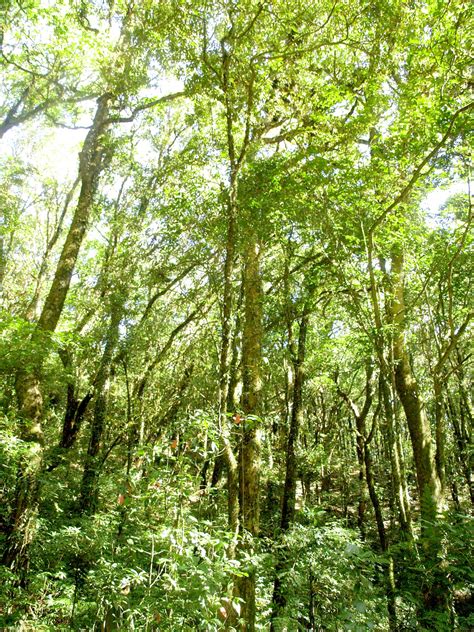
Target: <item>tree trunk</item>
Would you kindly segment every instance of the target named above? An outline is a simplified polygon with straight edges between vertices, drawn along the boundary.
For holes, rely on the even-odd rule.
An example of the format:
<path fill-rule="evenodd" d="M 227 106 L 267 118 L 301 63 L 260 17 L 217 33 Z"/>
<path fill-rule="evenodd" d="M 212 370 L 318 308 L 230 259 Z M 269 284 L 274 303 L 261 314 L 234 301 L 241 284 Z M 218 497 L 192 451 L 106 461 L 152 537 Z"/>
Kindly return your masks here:
<path fill-rule="evenodd" d="M 445 472 L 446 468 L 445 445 L 446 427 L 444 417 L 443 395 L 442 386 L 442 381 L 439 374 L 436 371 L 433 377 L 434 395 L 435 423 L 436 452 L 435 457 L 436 468 L 441 488 L 441 495 L 444 496 L 445 488 Z"/>
<path fill-rule="evenodd" d="M 237 537 L 239 529 L 238 465 L 228 434 L 228 421 L 227 416 L 229 399 L 232 395 L 229 389 L 230 383 L 230 371 L 232 340 L 232 319 L 234 292 L 232 285 L 234 266 L 236 229 L 237 173 L 232 170 L 230 186 L 227 202 L 227 223 L 226 252 L 224 266 L 224 280 L 222 314 L 222 329 L 219 365 L 219 412 L 219 424 L 221 436 L 222 452 L 226 464 L 227 480 L 228 518 L 230 531 Z M 235 541 L 230 546 L 229 554 L 232 558 L 235 553 Z"/>
<path fill-rule="evenodd" d="M 93 392 L 89 391 L 82 399 L 78 399 L 76 396 L 74 379 L 68 374 L 68 379 L 66 395 L 66 407 L 64 415 L 62 430 L 58 445 L 51 450 L 49 455 L 45 457 L 46 464 L 46 471 L 51 472 L 63 462 L 66 451 L 73 447 L 75 443 L 89 404 L 93 396 Z M 72 361 L 70 352 L 66 349 L 61 349 L 59 353 L 66 372 L 70 371 L 72 367 Z"/>
<path fill-rule="evenodd" d="M 356 438 L 356 450 L 359 469 L 359 491 L 358 514 L 357 520 L 360 533 L 363 540 L 366 538 L 365 517 L 367 506 L 367 495 L 365 481 L 366 483 L 364 456 L 365 458 L 365 450 L 363 437 L 358 430 Z"/>
<path fill-rule="evenodd" d="M 3 284 L 5 275 L 7 259 L 5 248 L 4 238 L 3 234 L 0 234 L 0 297 L 3 292 Z M 3 225 L 5 220 L 4 217 L 3 212 L 0 212 L 0 225 Z"/>
<path fill-rule="evenodd" d="M 405 313 L 403 267 L 403 253 L 397 252 L 392 255 L 392 267 L 394 283 L 393 306 L 393 323 L 396 329 L 393 345 L 394 368 L 396 389 L 405 413 L 413 451 L 420 503 L 421 521 L 421 540 L 425 565 L 427 573 L 422 591 L 423 605 L 418 614 L 419 624 L 428 629 L 438 629 L 437 625 L 449 626 L 449 583 L 441 565 L 442 542 L 439 521 L 439 514 L 442 508 L 442 488 L 433 453 L 431 428 L 421 398 L 416 380 L 412 372 L 405 343 L 404 330 Z"/>
<path fill-rule="evenodd" d="M 280 528 L 283 533 L 289 529 L 294 519 L 296 500 L 297 465 L 296 450 L 300 428 L 303 420 L 303 405 L 304 363 L 306 352 L 306 342 L 309 314 L 309 301 L 306 301 L 300 322 L 297 355 L 292 357 L 293 371 L 293 400 L 291 410 L 290 425 L 287 442 L 285 483 L 283 493 Z M 271 629 L 274 630 L 274 622 L 286 605 L 286 599 L 281 580 L 281 575 L 286 563 L 281 555 L 276 564 L 272 604 L 272 616 Z"/>
<path fill-rule="evenodd" d="M 412 372 L 405 344 L 404 331 L 405 308 L 404 303 L 403 272 L 403 258 L 402 254 L 395 254 L 392 260 L 392 266 L 395 282 L 393 308 L 393 322 L 397 329 L 393 345 L 393 349 L 395 368 L 395 383 L 397 392 L 405 412 L 413 450 L 422 517 L 427 522 L 436 521 L 442 503 L 441 486 L 433 454 L 431 428 L 419 392 L 418 385 Z"/>
<path fill-rule="evenodd" d="M 99 454 L 106 421 L 108 390 L 108 382 L 114 353 L 118 340 L 119 326 L 122 314 L 122 306 L 113 303 L 111 311 L 110 324 L 108 329 L 105 347 L 98 373 L 95 388 L 95 402 L 91 427 L 91 432 L 83 474 L 80 493 L 79 504 L 80 513 L 91 514 L 95 512 L 97 502 L 98 486 L 98 478 L 100 471 L 100 458 Z"/>
<path fill-rule="evenodd" d="M 472 505 L 474 505 L 474 481 L 472 478 L 472 471 L 471 464 L 472 458 L 469 453 L 470 443 L 470 439 L 469 434 L 466 430 L 466 425 L 464 421 L 465 414 L 464 413 L 462 399 L 459 403 L 459 419 L 455 404 L 452 398 L 448 394 L 447 401 L 447 409 L 452 425 L 457 447 L 457 455 L 467 487 Z"/>
<path fill-rule="evenodd" d="M 375 516 L 381 549 L 383 553 L 388 553 L 389 545 L 385 528 L 381 504 L 375 486 L 373 471 L 373 462 L 369 446 L 370 438 L 364 440 L 364 452 L 365 474 L 369 496 L 371 501 Z M 387 607 L 390 629 L 393 632 L 398 631 L 395 591 L 395 582 L 392 556 L 388 555 L 387 565 L 384 567 L 387 601 Z"/>
<path fill-rule="evenodd" d="M 349 396 L 338 388 L 339 393 L 349 406 L 355 419 L 356 424 L 359 467 L 362 461 L 362 474 L 366 483 L 369 496 L 374 512 L 381 551 L 387 554 L 389 548 L 389 544 L 385 528 L 381 504 L 376 490 L 373 472 L 373 462 L 370 449 L 370 444 L 375 434 L 378 411 L 375 412 L 371 430 L 367 435 L 366 421 L 369 414 L 373 399 L 372 382 L 373 369 L 371 361 L 366 368 L 365 400 L 361 411 Z M 387 600 L 387 606 L 390 629 L 395 632 L 398 628 L 397 620 L 395 594 L 395 585 L 393 569 L 393 559 L 389 556 L 388 563 L 384 570 Z"/>
<path fill-rule="evenodd" d="M 296 494 L 297 469 L 296 448 L 298 440 L 299 432 L 303 419 L 303 399 L 302 401 L 304 378 L 304 362 L 306 351 L 306 340 L 309 315 L 309 307 L 307 302 L 300 323 L 297 358 L 293 358 L 294 373 L 293 396 L 290 424 L 287 446 L 285 484 L 283 494 L 281 520 L 281 527 L 282 531 L 286 531 L 293 521 L 295 512 Z"/>
<path fill-rule="evenodd" d="M 402 532 L 406 537 L 408 541 L 413 541 L 413 529 L 411 515 L 411 511 L 408 499 L 404 469 L 402 466 L 403 457 L 400 450 L 401 444 L 399 433 L 396 424 L 395 412 L 391 397 L 390 389 L 385 377 L 381 371 L 379 381 L 384 408 L 387 427 L 392 478 L 398 509 L 400 527 Z"/>
<path fill-rule="evenodd" d="M 241 504 L 240 508 L 241 526 L 244 542 L 242 546 L 249 551 L 252 546 L 251 540 L 247 540 L 245 531 L 252 537 L 257 536 L 259 531 L 259 483 L 260 463 L 259 416 L 261 412 L 261 397 L 262 383 L 261 364 L 263 331 L 262 318 L 262 291 L 259 264 L 260 250 L 255 239 L 251 239 L 246 251 L 244 276 L 245 318 L 243 332 L 242 364 L 243 372 L 243 388 L 242 407 L 244 415 L 242 439 L 239 462 Z M 252 566 L 247 569 L 248 576 L 238 578 L 236 585 L 236 593 L 242 600 L 241 617 L 244 622 L 244 629 L 250 632 L 255 631 L 256 605 L 256 569 Z"/>
<path fill-rule="evenodd" d="M 43 402 L 37 374 L 22 370 L 17 373 L 15 380 L 15 386 L 18 402 L 20 418 L 20 435 L 24 444 L 18 465 L 13 510 L 7 525 L 7 538 L 2 560 L 4 564 L 19 572 L 21 583 L 25 584 L 29 563 L 29 547 L 34 537 L 36 515 L 38 506 L 39 490 L 39 473 L 41 472 L 44 440 L 41 424 Z"/>
<path fill-rule="evenodd" d="M 26 571 L 29 545 L 33 539 L 35 518 L 37 511 L 39 492 L 39 476 L 43 463 L 43 434 L 41 425 L 43 414 L 43 402 L 40 385 L 40 374 L 42 359 L 39 359 L 33 369 L 22 369 L 17 372 L 15 386 L 19 409 L 20 423 L 20 436 L 25 445 L 19 464 L 13 511 L 8 528 L 6 547 L 2 559 L 5 564 Z M 103 165 L 103 158 L 105 150 L 104 141 L 108 126 L 109 106 L 112 97 L 108 93 L 98 99 L 96 112 L 93 123 L 87 135 L 80 155 L 79 172 L 81 187 L 78 203 L 60 256 L 53 281 L 38 321 L 36 333 L 31 337 L 34 345 L 42 346 L 41 332 L 54 332 L 61 315 L 80 248 L 87 226 L 99 175 Z"/>

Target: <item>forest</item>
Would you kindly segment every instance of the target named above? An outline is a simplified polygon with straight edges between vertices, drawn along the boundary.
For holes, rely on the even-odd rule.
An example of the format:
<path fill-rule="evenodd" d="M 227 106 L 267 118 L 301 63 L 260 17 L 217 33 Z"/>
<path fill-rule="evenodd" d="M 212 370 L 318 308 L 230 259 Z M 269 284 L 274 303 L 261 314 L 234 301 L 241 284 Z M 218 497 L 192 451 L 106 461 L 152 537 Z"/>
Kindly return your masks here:
<path fill-rule="evenodd" d="M 465 0 L 1 0 L 0 15 L 0 630 L 22 632 L 67 630 L 163 632 L 198 631 L 474 631 L 473 418 L 473 216 L 470 167 L 472 157 L 474 4 Z"/>

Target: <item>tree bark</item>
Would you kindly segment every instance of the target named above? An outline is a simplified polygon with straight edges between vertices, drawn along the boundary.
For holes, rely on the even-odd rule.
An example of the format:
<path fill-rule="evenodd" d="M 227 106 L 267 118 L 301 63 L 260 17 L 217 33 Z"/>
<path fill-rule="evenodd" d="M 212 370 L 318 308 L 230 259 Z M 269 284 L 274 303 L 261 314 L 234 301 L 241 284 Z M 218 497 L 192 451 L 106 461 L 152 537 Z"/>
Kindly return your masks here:
<path fill-rule="evenodd" d="M 394 254 L 392 261 L 392 267 L 394 278 L 393 322 L 396 330 L 393 348 L 395 367 L 395 383 L 397 392 L 405 412 L 413 450 L 422 517 L 426 521 L 436 521 L 442 502 L 441 486 L 433 453 L 431 429 L 419 392 L 418 385 L 412 372 L 405 343 L 404 324 L 405 314 L 403 278 L 403 254 Z"/>
<path fill-rule="evenodd" d="M 58 445 L 52 449 L 50 455 L 45 457 L 45 462 L 47 460 L 46 471 L 50 472 L 57 468 L 62 462 L 66 451 L 73 447 L 75 443 L 89 404 L 93 396 L 92 390 L 88 391 L 83 398 L 78 399 L 76 395 L 76 386 L 74 380 L 71 375 L 68 375 L 66 395 L 66 406 L 61 434 Z M 71 355 L 68 349 L 61 349 L 59 353 L 66 373 L 72 370 L 72 360 Z"/>
<path fill-rule="evenodd" d="M 361 411 L 345 392 L 338 389 L 340 394 L 349 406 L 355 419 L 357 436 L 357 445 L 359 465 L 362 460 L 362 473 L 367 486 L 369 496 L 374 512 L 381 551 L 387 554 L 389 545 L 384 523 L 382 508 L 376 488 L 373 473 L 373 461 L 370 449 L 370 444 L 374 436 L 378 411 L 374 412 L 374 420 L 369 434 L 367 434 L 366 422 L 373 400 L 372 382 L 373 369 L 370 362 L 366 368 L 365 400 Z M 390 629 L 394 632 L 398 629 L 395 596 L 395 584 L 393 570 L 393 557 L 388 556 L 388 565 L 384 568 L 387 600 L 387 607 Z"/>
<path fill-rule="evenodd" d="M 441 488 L 441 493 L 444 497 L 446 478 L 446 468 L 445 445 L 446 427 L 444 417 L 443 394 L 441 378 L 436 371 L 433 377 L 434 398 L 435 420 L 435 429 L 436 449 L 435 460 L 437 472 Z"/>
<path fill-rule="evenodd" d="M 303 419 L 303 406 L 304 362 L 306 351 L 306 342 L 309 314 L 309 304 L 307 301 L 300 322 L 297 356 L 293 358 L 294 375 L 293 392 L 293 398 L 290 423 L 287 446 L 285 484 L 283 494 L 281 521 L 280 527 L 282 531 L 286 531 L 293 521 L 295 512 L 296 494 L 297 469 L 296 448 L 299 436 L 299 432 Z"/>
<path fill-rule="evenodd" d="M 226 245 L 226 256 L 224 266 L 224 281 L 222 319 L 222 331 L 219 368 L 219 422 L 222 446 L 222 451 L 226 466 L 227 482 L 228 520 L 231 532 L 237 537 L 239 530 L 239 486 L 238 463 L 228 435 L 228 420 L 227 416 L 229 400 L 231 393 L 229 389 L 230 385 L 230 370 L 232 339 L 233 288 L 232 284 L 235 250 L 236 194 L 233 190 L 237 184 L 232 180 L 228 203 L 228 219 Z M 235 553 L 235 541 L 230 546 L 229 554 L 232 558 Z"/>
<path fill-rule="evenodd" d="M 471 463 L 473 459 L 470 453 L 470 437 L 465 424 L 465 414 L 462 400 L 459 401 L 458 411 L 452 397 L 448 394 L 446 405 L 447 410 L 452 426 L 457 448 L 456 455 L 461 468 L 472 505 L 474 505 L 474 481 L 472 478 L 472 470 Z"/>
<path fill-rule="evenodd" d="M 81 186 L 78 202 L 58 263 L 53 281 L 38 322 L 38 327 L 46 331 L 54 331 L 61 315 L 81 245 L 88 225 L 90 213 L 97 187 L 98 177 L 104 165 L 104 158 L 107 154 L 106 139 L 106 133 L 108 126 L 109 109 L 112 98 L 111 94 L 105 94 L 97 100 L 97 108 L 92 126 L 87 135 L 79 159 L 79 174 Z"/>

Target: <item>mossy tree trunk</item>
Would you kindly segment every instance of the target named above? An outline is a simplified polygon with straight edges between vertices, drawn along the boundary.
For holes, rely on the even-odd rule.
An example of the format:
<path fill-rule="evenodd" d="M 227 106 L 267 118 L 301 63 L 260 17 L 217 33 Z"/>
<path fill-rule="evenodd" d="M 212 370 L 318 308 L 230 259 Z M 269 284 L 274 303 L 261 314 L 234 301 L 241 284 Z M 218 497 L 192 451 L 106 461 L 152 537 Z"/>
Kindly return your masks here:
<path fill-rule="evenodd" d="M 17 568 L 25 575 L 28 565 L 28 549 L 34 535 L 34 524 L 38 505 L 40 473 L 43 467 L 43 452 L 44 442 L 42 425 L 43 419 L 43 403 L 40 376 L 44 353 L 35 352 L 35 359 L 32 366 L 18 370 L 15 379 L 15 388 L 18 404 L 20 423 L 20 438 L 24 441 L 24 446 L 18 467 L 18 472 L 12 514 L 9 522 L 6 544 L 2 559 L 5 564 L 13 568 Z M 56 269 L 53 281 L 39 318 L 36 330 L 32 337 L 32 347 L 41 350 L 45 343 L 45 336 L 54 332 L 61 316 L 81 245 L 85 235 L 98 182 L 98 177 L 102 169 L 106 150 L 105 138 L 109 123 L 109 112 L 112 95 L 105 94 L 98 99 L 94 120 L 84 142 L 79 161 L 79 174 L 81 185 L 79 197 L 73 217 Z"/>
<path fill-rule="evenodd" d="M 422 589 L 422 604 L 418 612 L 419 625 L 423 628 L 435 630 L 443 626 L 450 627 L 450 593 L 448 580 L 442 566 L 442 548 L 440 518 L 443 502 L 442 485 L 439 475 L 439 467 L 444 468 L 444 464 L 436 463 L 433 447 L 432 433 L 419 388 L 411 366 L 405 340 L 406 317 L 404 292 L 403 255 L 402 250 L 396 250 L 392 256 L 393 298 L 392 309 L 393 323 L 395 328 L 393 346 L 394 373 L 396 389 L 405 413 L 413 452 L 419 497 L 421 522 L 421 545 L 425 571 L 424 583 Z"/>
<path fill-rule="evenodd" d="M 263 334 L 262 311 L 262 289 L 260 273 L 260 247 L 255 236 L 251 235 L 245 254 L 244 281 L 244 321 L 242 337 L 242 374 L 243 380 L 242 409 L 244 414 L 241 445 L 239 457 L 239 488 L 242 547 L 248 551 L 252 551 L 252 539 L 259 534 L 259 508 L 260 447 L 259 430 L 261 407 L 262 381 L 262 342 Z M 239 577 L 236 582 L 236 595 L 242 600 L 240 616 L 243 622 L 242 628 L 249 632 L 255 631 L 256 607 L 256 568 L 251 564 L 246 570 L 247 576 Z"/>

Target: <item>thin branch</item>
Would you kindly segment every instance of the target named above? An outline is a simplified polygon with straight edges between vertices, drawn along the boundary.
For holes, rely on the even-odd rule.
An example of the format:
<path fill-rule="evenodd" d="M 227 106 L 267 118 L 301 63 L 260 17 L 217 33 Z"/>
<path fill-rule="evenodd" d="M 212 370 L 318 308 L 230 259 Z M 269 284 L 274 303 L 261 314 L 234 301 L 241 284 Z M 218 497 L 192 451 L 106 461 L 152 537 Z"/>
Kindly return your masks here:
<path fill-rule="evenodd" d="M 167 341 L 147 367 L 144 374 L 134 387 L 134 397 L 141 397 L 146 386 L 146 384 L 152 372 L 160 362 L 172 345 L 175 339 L 184 328 L 197 317 L 201 309 L 202 305 L 197 307 L 194 311 L 189 314 L 187 318 L 176 326 L 171 333 Z"/>
<path fill-rule="evenodd" d="M 253 28 L 258 18 L 262 12 L 264 8 L 264 4 L 265 3 L 261 2 L 258 7 L 256 12 L 249 22 L 249 24 L 243 30 L 240 34 L 236 35 L 235 40 L 239 40 L 244 38 Z"/>
<path fill-rule="evenodd" d="M 474 317 L 474 311 L 467 315 L 465 320 L 452 337 L 447 347 L 438 362 L 435 368 L 435 372 L 439 373 L 449 356 L 452 351 L 455 347 L 460 338 L 463 334 L 467 328 L 470 322 Z"/>
<path fill-rule="evenodd" d="M 162 289 L 158 291 L 150 298 L 139 322 L 138 326 L 141 326 L 148 316 L 151 310 L 157 299 L 166 294 L 174 285 L 180 281 L 200 263 L 198 262 L 194 262 L 189 266 L 187 267 L 179 274 L 173 279 Z"/>

